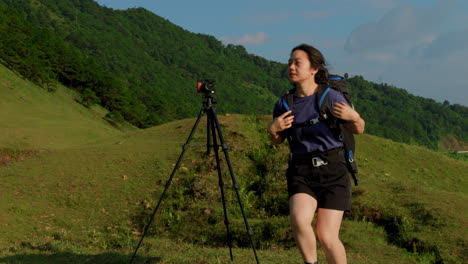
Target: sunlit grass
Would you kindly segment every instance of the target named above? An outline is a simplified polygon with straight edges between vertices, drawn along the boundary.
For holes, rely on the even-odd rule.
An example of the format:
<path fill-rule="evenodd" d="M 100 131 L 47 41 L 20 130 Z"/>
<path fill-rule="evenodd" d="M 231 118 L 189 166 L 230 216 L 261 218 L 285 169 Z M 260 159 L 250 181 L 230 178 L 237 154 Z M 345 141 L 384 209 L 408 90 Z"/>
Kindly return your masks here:
<path fill-rule="evenodd" d="M 0 141 L 0 158 L 9 160 L 0 166 L 0 263 L 128 263 L 150 213 L 154 208 L 196 119 L 186 119 L 143 130 L 119 130 L 104 122 L 102 110 L 85 108 L 73 101 L 73 95 L 64 90 L 51 94 L 24 81 L 0 66 L 0 89 L 6 94 L 0 101 L 1 115 L 6 121 L 0 124 L 0 131 L 5 135 Z M 467 182 L 468 163 L 423 148 L 398 143 L 369 135 L 357 136 L 360 185 L 354 189 L 353 211 L 346 215 L 341 235 L 348 252 L 349 263 L 461 263 L 466 257 Z M 139 252 L 136 264 L 150 257 L 158 257 L 161 263 L 229 263 L 229 250 L 225 243 L 225 230 L 219 185 L 213 154 L 206 156 L 206 121 L 204 117 L 190 145 L 197 146 L 188 149 L 154 223 Z M 288 223 L 284 176 L 288 151 L 286 146 L 271 146 L 264 132 L 270 116 L 221 115 L 220 120 L 248 218 L 254 232 L 260 263 L 301 263 L 300 256 L 292 241 Z M 246 240 L 245 229 L 224 157 L 221 153 L 228 212 L 234 237 L 234 263 L 255 263 L 254 255 Z M 319 251 L 319 261 L 325 262 L 323 254 Z"/>

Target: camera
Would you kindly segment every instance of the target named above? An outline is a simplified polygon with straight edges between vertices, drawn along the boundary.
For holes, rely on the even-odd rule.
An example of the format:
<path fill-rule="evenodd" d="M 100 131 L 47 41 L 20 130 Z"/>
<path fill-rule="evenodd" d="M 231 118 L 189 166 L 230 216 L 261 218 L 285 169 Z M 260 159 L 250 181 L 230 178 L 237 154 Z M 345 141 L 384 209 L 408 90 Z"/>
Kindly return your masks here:
<path fill-rule="evenodd" d="M 197 84 L 197 93 L 214 93 L 215 87 L 215 81 L 213 80 L 204 80 L 202 81 L 198 81 Z"/>

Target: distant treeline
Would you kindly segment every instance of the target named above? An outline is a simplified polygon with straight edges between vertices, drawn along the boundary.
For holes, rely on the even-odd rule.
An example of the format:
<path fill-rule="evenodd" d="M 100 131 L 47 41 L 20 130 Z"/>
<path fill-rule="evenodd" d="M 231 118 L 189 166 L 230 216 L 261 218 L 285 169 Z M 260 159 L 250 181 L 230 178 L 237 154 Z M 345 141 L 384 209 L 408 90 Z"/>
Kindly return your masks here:
<path fill-rule="evenodd" d="M 127 121 L 141 128 L 148 127 L 177 119 L 196 116 L 201 107 L 201 99 L 196 94 L 196 81 L 200 79 L 213 79 L 217 82 L 218 112 L 270 114 L 273 104 L 290 86 L 287 81 L 285 64 L 270 61 L 248 53 L 244 47 L 236 45 L 224 45 L 212 36 L 191 33 L 144 9 L 115 10 L 100 6 L 92 0 L 43 0 L 39 1 L 23 0 L 0 0 L 0 61 L 30 80 L 52 91 L 56 84 L 61 83 L 81 93 L 81 103 L 85 105 L 100 104 L 110 111 L 109 117 L 117 121 Z M 437 102 L 408 94 L 405 90 L 382 84 L 371 83 L 359 76 L 350 78 L 350 85 L 355 104 L 367 122 L 367 132 L 402 142 L 414 143 L 434 148 L 445 138 L 451 137 L 468 142 L 468 107 Z"/>
<path fill-rule="evenodd" d="M 378 84 L 367 81 L 361 76 L 357 76 L 349 79 L 348 83 L 357 109 L 362 115 L 366 121 L 366 132 L 399 142 L 422 145 L 435 149 L 439 148 L 442 140 L 449 141 L 461 141 L 468 142 L 468 107 L 456 104 L 452 105 L 449 102 L 439 103 L 434 100 L 412 95 L 405 90 L 391 86 L 387 84 Z M 450 147 L 457 148 L 461 147 L 461 142 L 452 142 Z M 451 142 L 445 142 L 446 145 Z"/>

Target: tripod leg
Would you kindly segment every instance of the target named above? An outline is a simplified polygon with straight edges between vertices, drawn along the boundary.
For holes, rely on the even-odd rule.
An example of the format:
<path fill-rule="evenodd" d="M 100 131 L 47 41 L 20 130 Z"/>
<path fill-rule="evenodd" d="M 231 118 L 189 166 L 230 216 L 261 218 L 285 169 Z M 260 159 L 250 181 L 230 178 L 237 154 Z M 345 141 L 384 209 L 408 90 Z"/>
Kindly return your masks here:
<path fill-rule="evenodd" d="M 217 143 L 215 128 L 215 124 L 213 119 L 209 113 L 208 116 L 208 121 L 212 130 L 213 142 L 213 149 L 215 154 L 216 160 L 217 169 L 219 181 L 219 185 L 221 193 L 222 202 L 224 213 L 224 221 L 226 228 L 226 232 L 227 236 L 226 238 L 229 249 L 231 261 L 233 261 L 232 244 L 232 235 L 230 231 L 229 224 L 228 216 L 227 213 L 225 196 L 224 189 L 224 183 L 222 178 L 221 167 L 218 148 L 219 146 Z"/>
<path fill-rule="evenodd" d="M 133 263 L 133 261 L 141 245 L 143 240 L 146 235 L 153 220 L 161 204 L 161 203 L 165 196 L 166 192 L 168 189 L 173 179 L 176 172 L 180 166 L 180 164 L 182 160 L 186 150 L 189 148 L 189 144 L 197 128 L 203 114 L 205 110 L 206 109 L 202 108 L 186 142 L 183 146 L 183 149 L 170 176 L 168 180 L 165 185 L 165 187 L 155 208 L 153 211 L 149 221 L 145 227 L 144 226 L 144 231 L 140 240 L 129 263 L 129 264 Z"/>
<path fill-rule="evenodd" d="M 257 254 L 253 237 L 253 232 L 251 229 L 246 216 L 243 203 L 241 199 L 239 190 L 241 186 L 237 183 L 231 163 L 229 157 L 228 146 L 224 139 L 218 119 L 215 112 L 213 108 L 211 108 L 211 112 L 207 113 L 212 115 L 213 120 L 216 126 L 216 128 L 220 141 L 226 160 L 232 181 L 237 197 L 243 218 L 245 226 L 250 238 L 251 244 L 255 257 L 257 264 L 260 264 Z"/>
<path fill-rule="evenodd" d="M 206 151 L 207 156 L 210 155 L 211 145 L 211 136 L 212 128 L 211 130 L 212 125 L 210 121 L 210 118 L 208 114 L 207 116 L 207 127 L 206 131 L 207 135 L 207 153 Z"/>

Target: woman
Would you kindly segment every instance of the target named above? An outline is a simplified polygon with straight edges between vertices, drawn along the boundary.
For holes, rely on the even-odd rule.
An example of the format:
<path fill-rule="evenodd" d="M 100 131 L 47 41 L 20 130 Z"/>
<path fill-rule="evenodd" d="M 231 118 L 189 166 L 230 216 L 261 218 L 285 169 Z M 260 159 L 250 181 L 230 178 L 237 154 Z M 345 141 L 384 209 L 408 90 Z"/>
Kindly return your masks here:
<path fill-rule="evenodd" d="M 296 127 L 292 125 L 303 123 L 314 118 L 318 117 L 318 110 L 316 92 L 326 84 L 328 79 L 328 72 L 324 58 L 320 51 L 309 45 L 303 44 L 292 49 L 288 67 L 289 79 L 296 88 L 294 94 L 293 113 L 285 109 L 280 100 L 275 105 L 273 115 L 274 119 L 270 125 L 268 132 L 272 141 L 277 144 L 282 143 L 286 137 L 291 137 L 290 146 L 292 154 L 287 172 L 290 214 L 291 224 L 295 239 L 305 264 L 317 264 L 316 235 L 324 251 L 328 263 L 342 264 L 347 262 L 345 249 L 339 238 L 339 232 L 344 212 L 350 210 L 351 202 L 351 185 L 344 159 L 342 142 L 335 136 L 324 121 L 314 125 Z M 329 94 L 329 101 L 333 116 L 343 121 L 345 128 L 355 134 L 360 134 L 364 132 L 365 122 L 360 116 L 346 101 L 343 95 L 332 89 Z M 315 233 L 311 223 L 317 213 Z"/>

